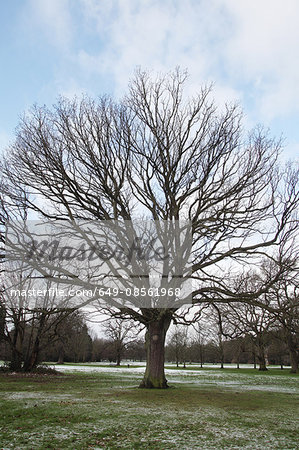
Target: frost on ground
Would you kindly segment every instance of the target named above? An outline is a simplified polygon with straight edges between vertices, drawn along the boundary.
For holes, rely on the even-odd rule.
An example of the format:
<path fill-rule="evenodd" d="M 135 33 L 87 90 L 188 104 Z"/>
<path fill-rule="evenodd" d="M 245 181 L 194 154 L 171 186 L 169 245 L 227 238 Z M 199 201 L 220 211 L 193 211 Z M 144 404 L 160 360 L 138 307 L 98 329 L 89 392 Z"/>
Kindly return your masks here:
<path fill-rule="evenodd" d="M 299 393 L 299 388 L 298 379 L 294 378 L 283 378 L 283 383 L 281 376 L 270 375 L 271 377 L 264 374 L 254 374 L 254 378 L 250 375 L 239 373 L 227 373 L 225 371 L 206 370 L 202 371 L 198 370 L 189 370 L 166 369 L 165 371 L 169 384 L 180 383 L 194 384 L 200 386 L 214 385 L 219 387 L 230 388 L 236 390 L 250 390 L 267 391 L 287 393 Z M 136 380 L 137 385 L 139 380 L 144 372 L 144 367 L 134 367 L 130 368 L 124 367 L 102 367 L 89 365 L 84 366 L 68 365 L 56 365 L 55 368 L 62 372 L 82 372 L 105 373 L 115 376 L 121 375 L 122 379 L 129 379 Z"/>
<path fill-rule="evenodd" d="M 134 401 L 121 400 L 115 401 L 109 401 L 109 416 L 107 412 L 107 403 L 98 406 L 98 418 L 96 423 L 91 423 L 84 421 L 67 426 L 55 426 L 44 425 L 37 431 L 29 432 L 21 431 L 28 444 L 28 447 L 13 446 L 8 448 L 42 448 L 45 440 L 57 439 L 62 443 L 66 441 L 74 443 L 65 448 L 87 448 L 82 445 L 82 437 L 88 430 L 88 435 L 98 443 L 98 448 L 113 448 L 182 449 L 287 449 L 296 448 L 287 437 L 283 436 L 280 430 L 290 426 L 290 419 L 283 417 L 283 414 L 263 411 L 263 420 L 268 426 L 262 426 L 258 423 L 256 411 L 237 412 L 211 407 L 200 407 L 184 410 L 169 407 L 169 405 L 152 406 L 146 405 L 138 406 Z M 17 433 L 11 436 L 11 442 L 17 442 Z M 87 408 L 87 404 L 83 402 L 83 408 Z M 152 417 L 150 421 L 146 421 L 148 417 Z M 80 405 L 74 405 L 75 410 Z M 88 448 L 96 448 L 89 445 Z"/>
<path fill-rule="evenodd" d="M 111 449 L 115 448 L 172 449 L 284 449 L 296 449 L 296 432 L 295 409 L 291 402 L 299 392 L 298 377 L 254 373 L 253 375 L 226 371 L 204 370 L 188 370 L 166 369 L 169 384 L 179 388 L 154 393 L 136 389 L 144 371 L 144 367 L 99 367 L 95 365 L 58 365 L 54 367 L 62 372 L 101 373 L 103 377 L 86 376 L 90 383 L 90 387 L 84 384 L 85 377 L 74 376 L 74 385 L 71 376 L 69 387 L 64 388 L 64 381 L 56 388 L 43 382 L 40 389 L 52 389 L 45 392 L 39 391 L 39 384 L 32 381 L 18 384 L 11 383 L 12 391 L 3 391 L 0 398 L 15 408 L 18 413 L 27 416 L 28 427 L 4 426 L 6 436 L 4 441 L 0 441 L 0 448 L 76 448 Z M 241 399 L 248 401 L 253 397 L 258 400 L 239 405 Z M 273 398 L 277 399 L 273 406 L 266 403 Z M 280 400 L 290 399 L 290 403 L 280 404 Z M 201 393 L 192 402 L 192 394 Z M 247 390 L 258 391 L 249 395 Z M 264 398 L 264 403 L 259 403 L 260 398 Z M 274 392 L 270 396 L 268 391 Z"/>

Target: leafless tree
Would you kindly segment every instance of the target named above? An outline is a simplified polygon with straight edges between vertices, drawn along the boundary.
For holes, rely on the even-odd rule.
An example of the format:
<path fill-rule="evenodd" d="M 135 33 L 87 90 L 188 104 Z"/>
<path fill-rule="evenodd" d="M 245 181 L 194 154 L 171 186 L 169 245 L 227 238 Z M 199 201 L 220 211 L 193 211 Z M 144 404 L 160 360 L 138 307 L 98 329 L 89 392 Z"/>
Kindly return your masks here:
<path fill-rule="evenodd" d="M 39 288 L 39 277 L 35 277 L 31 270 L 23 270 L 22 262 L 15 264 L 10 264 L 6 261 L 5 244 L 5 234 L 7 223 L 11 220 L 18 219 L 22 221 L 26 221 L 28 210 L 26 203 L 27 193 L 20 187 L 7 186 L 2 181 L 0 195 L 0 245 L 4 245 L 1 249 L 0 270 L 0 293 L 1 339 L 8 344 L 10 351 L 9 368 L 14 371 L 32 371 L 40 362 L 41 352 L 49 346 L 55 343 L 58 339 L 57 328 L 62 321 L 66 319 L 73 310 L 72 308 L 58 308 L 54 306 L 53 295 L 49 295 L 51 284 L 50 280 L 46 281 L 46 293 L 42 296 L 36 295 Z"/>
<path fill-rule="evenodd" d="M 181 362 L 184 368 L 186 367 L 186 363 L 188 346 L 188 330 L 186 326 L 176 325 L 174 329 L 169 338 L 168 345 L 168 349 L 169 357 L 173 356 L 175 360 L 177 368 Z"/>
<path fill-rule="evenodd" d="M 91 358 L 92 345 L 92 341 L 84 315 L 77 310 L 62 318 L 56 325 L 54 322 L 54 327 L 49 326 L 50 330 L 55 329 L 55 334 L 52 339 L 55 342 L 58 355 L 57 364 L 63 364 L 65 359 L 77 362 L 82 361 L 84 362 Z M 55 320 L 55 315 L 52 319 Z"/>
<path fill-rule="evenodd" d="M 271 305 L 271 311 L 272 315 L 276 320 L 277 327 L 280 336 L 282 336 L 289 350 L 291 365 L 291 372 L 298 373 L 299 359 L 299 283 L 298 260 L 298 250 L 297 234 L 287 249 L 283 248 L 283 251 L 276 260 L 271 261 L 271 263 L 262 267 L 269 277 L 271 277 L 271 273 L 276 270 L 275 266 L 280 266 L 283 275 L 269 290 L 265 295 L 265 301 Z M 299 230 L 297 225 L 296 231 Z"/>
<path fill-rule="evenodd" d="M 245 335 L 249 337 L 254 347 L 258 359 L 260 371 L 267 371 L 266 362 L 267 334 L 273 327 L 276 321 L 275 317 L 265 309 L 248 304 L 239 304 L 237 305 L 232 305 L 231 310 L 230 319 L 235 329 L 240 331 L 240 335 L 245 333 Z"/>
<path fill-rule="evenodd" d="M 190 220 L 192 227 L 191 267 L 183 268 L 183 278 L 192 277 L 193 285 L 191 296 L 193 305 L 203 302 L 223 303 L 241 301 L 258 305 L 258 299 L 277 279 L 279 270 L 265 283 L 254 289 L 242 281 L 261 256 L 265 258 L 271 257 L 273 247 L 286 237 L 284 230 L 295 203 L 293 191 L 287 199 L 283 196 L 284 184 L 276 162 L 282 143 L 273 139 L 260 127 L 255 128 L 247 138 L 243 132 L 241 111 L 236 105 L 228 105 L 222 110 L 218 110 L 210 97 L 211 87 L 203 87 L 195 97 L 189 100 L 184 97 L 185 72 L 177 70 L 170 74 L 155 79 L 139 70 L 129 86 L 128 96 L 118 103 L 104 96 L 97 101 L 85 98 L 81 101 L 61 99 L 54 109 L 34 107 L 21 121 L 15 142 L 9 149 L 3 168 L 11 184 L 25 187 L 29 193 L 27 204 L 34 210 L 51 221 L 66 219 L 75 222 L 81 220 L 129 222 L 141 216 L 154 220 L 155 229 L 159 233 L 161 220 L 170 224 Z M 131 306 L 121 306 L 116 294 L 108 299 L 116 317 L 131 318 L 146 326 L 147 364 L 141 387 L 166 388 L 167 384 L 164 372 L 164 347 L 166 334 L 173 318 L 181 315 L 181 303 L 172 297 L 171 302 L 149 307 L 140 304 L 139 299 L 131 298 Z M 173 283 L 175 272 L 163 267 L 163 282 L 166 289 Z M 139 283 L 147 288 L 146 278 L 139 277 Z M 178 252 L 180 242 L 176 242 Z"/>
<path fill-rule="evenodd" d="M 138 336 L 141 331 L 141 327 L 136 324 L 133 320 L 125 321 L 121 319 L 111 318 L 103 323 L 103 327 L 106 337 L 110 339 L 112 343 L 115 355 L 116 363 L 117 366 L 120 366 L 122 358 L 124 351 L 130 343 L 134 342 Z"/>
<path fill-rule="evenodd" d="M 220 307 L 222 306 L 212 302 L 210 310 L 210 321 L 213 325 L 212 336 L 213 334 L 213 341 L 216 345 L 218 349 L 221 369 L 225 368 L 224 367 L 224 361 L 225 357 L 224 352 L 224 342 L 229 332 L 227 329 L 228 325 L 227 317 L 227 311 Z"/>
<path fill-rule="evenodd" d="M 272 298 L 276 300 L 278 307 L 275 315 L 279 324 L 282 326 L 284 339 L 289 349 L 291 365 L 291 373 L 298 373 L 299 363 L 299 311 L 298 290 L 298 286 L 292 286 L 284 280 L 276 288 L 271 290 Z"/>
<path fill-rule="evenodd" d="M 195 333 L 193 338 L 191 338 L 191 346 L 195 352 L 197 354 L 198 354 L 201 367 L 202 368 L 205 361 L 205 345 L 207 341 L 209 334 L 209 325 L 206 321 L 206 323 L 202 320 L 200 321 L 195 321 L 192 325 Z"/>
<path fill-rule="evenodd" d="M 53 304 L 53 299 L 49 294 L 49 290 L 44 296 L 40 297 L 37 293 L 37 288 L 34 288 L 35 279 L 27 277 L 22 280 L 21 289 L 13 290 L 16 283 L 12 283 L 12 274 L 8 278 L 7 274 L 2 273 L 0 278 L 1 284 L 1 291 L 0 300 L 2 315 L 2 322 L 1 329 L 2 339 L 9 344 L 11 357 L 9 365 L 11 370 L 29 372 L 36 368 L 40 361 L 41 352 L 50 346 L 55 344 L 59 339 L 58 329 L 62 324 L 74 310 L 70 308 L 56 308 Z M 20 283 L 18 279 L 18 288 L 20 288 Z M 19 277 L 18 272 L 16 277 Z"/>

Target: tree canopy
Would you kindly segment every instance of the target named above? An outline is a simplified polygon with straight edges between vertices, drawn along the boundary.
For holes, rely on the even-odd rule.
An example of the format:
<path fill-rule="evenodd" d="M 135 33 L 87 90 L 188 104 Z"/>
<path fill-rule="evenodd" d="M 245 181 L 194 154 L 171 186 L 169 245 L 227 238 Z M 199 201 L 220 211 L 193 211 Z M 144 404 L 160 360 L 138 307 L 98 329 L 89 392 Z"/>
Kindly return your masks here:
<path fill-rule="evenodd" d="M 262 259 L 283 258 L 283 244 L 295 227 L 294 213 L 298 199 L 298 173 L 290 166 L 280 169 L 277 160 L 283 144 L 271 137 L 260 125 L 246 135 L 243 129 L 242 112 L 236 104 L 217 108 L 211 97 L 211 87 L 203 87 L 197 95 L 188 99 L 184 92 L 187 76 L 185 72 L 177 71 L 155 79 L 145 72 L 138 71 L 129 84 L 128 93 L 122 100 L 116 101 L 106 96 L 94 100 L 87 97 L 71 100 L 62 98 L 52 109 L 35 106 L 20 121 L 15 143 L 8 150 L 3 169 L 10 186 L 23 189 L 26 207 L 50 222 L 66 220 L 76 224 L 80 221 L 115 221 L 123 227 L 118 235 L 122 245 L 126 246 L 128 233 L 136 234 L 136 220 L 142 218 L 152 222 L 156 234 L 161 235 L 161 222 L 168 224 L 189 223 L 191 240 L 188 257 L 185 261 L 185 248 L 176 235 L 172 235 L 173 254 L 182 253 L 168 268 L 163 265 L 161 286 L 179 286 L 172 284 L 179 265 L 181 278 L 193 280 L 189 307 L 204 302 L 248 302 L 259 305 L 259 296 L 282 276 L 284 266 L 278 264 L 270 276 L 258 277 L 256 283 L 248 282 Z M 116 294 L 109 297 L 107 307 L 118 317 L 131 318 L 147 326 L 147 367 L 142 387 L 167 387 L 164 372 L 164 346 L 166 333 L 172 320 L 178 321 L 186 312 L 175 299 L 168 305 L 157 300 L 154 308 L 140 302 L 140 295 L 130 299 L 131 303 L 123 305 Z M 148 273 L 137 272 L 138 286 L 149 288 Z M 77 275 L 77 283 L 83 285 L 87 281 Z M 109 267 L 116 277 L 118 269 Z"/>

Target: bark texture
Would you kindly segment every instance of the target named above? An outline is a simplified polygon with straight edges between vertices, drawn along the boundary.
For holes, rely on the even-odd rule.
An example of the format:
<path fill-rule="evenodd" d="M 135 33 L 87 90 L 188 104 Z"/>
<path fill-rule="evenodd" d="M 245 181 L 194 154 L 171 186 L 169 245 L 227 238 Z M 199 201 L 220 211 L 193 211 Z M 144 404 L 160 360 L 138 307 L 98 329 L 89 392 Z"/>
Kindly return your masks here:
<path fill-rule="evenodd" d="M 162 318 L 162 319 L 150 322 L 147 327 L 146 339 L 147 357 L 147 362 L 145 374 L 140 386 L 142 388 L 159 388 L 164 389 L 168 387 L 164 369 L 165 349 L 165 337 L 170 324 L 170 318 Z"/>

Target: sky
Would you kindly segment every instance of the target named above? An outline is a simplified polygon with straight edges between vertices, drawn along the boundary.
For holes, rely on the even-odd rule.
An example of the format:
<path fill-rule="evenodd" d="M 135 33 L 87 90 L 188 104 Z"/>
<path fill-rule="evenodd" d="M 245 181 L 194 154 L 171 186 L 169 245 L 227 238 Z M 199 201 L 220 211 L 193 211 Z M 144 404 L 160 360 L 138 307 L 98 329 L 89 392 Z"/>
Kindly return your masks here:
<path fill-rule="evenodd" d="M 237 101 L 244 110 L 246 127 L 252 127 L 259 122 L 270 129 L 271 135 L 284 138 L 284 157 L 293 159 L 299 156 L 299 0 L 85 0 L 2 0 L 0 8 L 0 31 L 1 35 L 0 58 L 1 63 L 0 80 L 0 152 L 13 138 L 20 116 L 34 104 L 52 106 L 60 95 L 71 97 L 85 93 L 95 97 L 108 93 L 118 98 L 124 94 L 137 66 L 155 73 L 171 71 L 177 66 L 189 71 L 188 92 L 195 94 L 203 84 L 214 83 L 213 97 L 220 104 Z"/>

